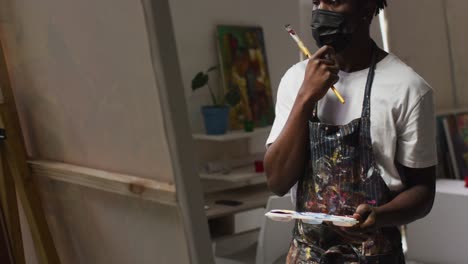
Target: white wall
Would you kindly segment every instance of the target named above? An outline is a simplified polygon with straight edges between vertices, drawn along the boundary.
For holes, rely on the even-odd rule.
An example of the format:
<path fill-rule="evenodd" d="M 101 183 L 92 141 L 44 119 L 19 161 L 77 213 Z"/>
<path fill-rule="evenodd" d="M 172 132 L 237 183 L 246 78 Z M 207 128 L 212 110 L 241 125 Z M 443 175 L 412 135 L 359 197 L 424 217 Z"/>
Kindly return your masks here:
<path fill-rule="evenodd" d="M 290 66 L 298 61 L 298 49 L 284 30 L 284 24 L 299 25 L 298 0 L 282 1 L 257 0 L 253 1 L 245 0 L 229 1 L 209 0 L 187 1 L 181 0 L 170 0 L 182 76 L 186 92 L 189 115 L 193 131 L 203 131 L 203 123 L 199 106 L 211 103 L 207 89 L 192 94 L 191 87 L 191 80 L 196 73 L 218 63 L 215 35 L 216 24 L 251 25 L 258 25 L 264 28 L 266 50 L 273 92 L 274 95 L 281 77 Z M 212 84 L 218 84 L 215 80 Z"/>
<path fill-rule="evenodd" d="M 450 109 L 454 107 L 451 74 L 451 67 L 449 53 L 449 47 L 445 22 L 445 18 L 442 0 L 414 0 L 412 1 L 390 1 L 387 11 L 389 26 L 390 47 L 391 51 L 416 70 L 435 90 L 435 101 L 437 110 Z"/>
<path fill-rule="evenodd" d="M 445 0 L 447 11 L 447 18 L 450 37 L 450 41 L 454 66 L 455 81 L 456 89 L 456 99 L 458 103 L 458 107 L 467 108 L 468 106 L 468 52 L 467 48 L 468 40 L 468 20 L 466 14 L 466 10 L 468 10 L 468 2 L 461 0 Z"/>

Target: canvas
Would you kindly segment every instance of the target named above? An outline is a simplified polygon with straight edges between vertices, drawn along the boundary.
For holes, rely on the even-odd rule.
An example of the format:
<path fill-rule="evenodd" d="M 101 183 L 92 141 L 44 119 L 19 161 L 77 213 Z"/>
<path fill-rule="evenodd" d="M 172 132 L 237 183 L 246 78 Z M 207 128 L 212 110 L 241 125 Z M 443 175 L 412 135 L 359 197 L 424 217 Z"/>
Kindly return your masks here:
<path fill-rule="evenodd" d="M 224 89 L 225 93 L 235 88 L 240 92 L 241 100 L 239 104 L 231 108 L 229 120 L 231 129 L 243 129 L 246 121 L 254 124 L 255 127 L 264 127 L 272 124 L 274 119 L 274 108 L 272 94 L 271 84 L 268 70 L 263 31 L 261 27 L 221 26 L 217 26 L 217 39 L 219 51 L 219 56 Z"/>

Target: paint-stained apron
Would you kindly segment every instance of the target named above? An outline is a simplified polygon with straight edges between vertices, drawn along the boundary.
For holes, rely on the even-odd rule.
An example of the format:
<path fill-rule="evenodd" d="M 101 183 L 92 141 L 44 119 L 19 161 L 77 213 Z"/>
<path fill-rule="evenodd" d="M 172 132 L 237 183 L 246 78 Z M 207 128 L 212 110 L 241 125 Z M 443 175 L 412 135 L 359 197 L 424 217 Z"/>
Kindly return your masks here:
<path fill-rule="evenodd" d="M 310 159 L 305 173 L 298 182 L 296 210 L 303 212 L 317 212 L 343 216 L 353 215 L 360 204 L 367 204 L 374 206 L 380 206 L 392 200 L 392 194 L 383 180 L 373 154 L 370 127 L 370 95 L 376 67 L 376 53 L 374 44 L 371 67 L 368 74 L 361 118 L 356 119 L 343 126 L 332 125 L 321 123 L 317 116 L 317 106 L 309 123 L 310 151 Z M 405 263 L 402 251 L 400 231 L 395 227 L 379 229 L 371 234 L 366 234 L 363 240 L 354 239 L 330 224 L 314 225 L 307 224 L 301 221 L 296 221 L 293 233 L 293 238 L 286 262 L 290 264 L 323 263 Z"/>

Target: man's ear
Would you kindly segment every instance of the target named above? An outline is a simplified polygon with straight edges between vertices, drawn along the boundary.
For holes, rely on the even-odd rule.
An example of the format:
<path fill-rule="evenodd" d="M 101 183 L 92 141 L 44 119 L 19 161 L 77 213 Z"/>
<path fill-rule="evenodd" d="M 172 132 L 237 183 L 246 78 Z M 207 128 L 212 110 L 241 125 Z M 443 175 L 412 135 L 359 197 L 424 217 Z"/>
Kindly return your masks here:
<path fill-rule="evenodd" d="M 369 24 L 370 24 L 373 18 L 376 13 L 377 5 L 376 0 L 366 0 L 365 3 L 363 10 L 364 15 L 363 16 L 363 20 L 365 20 L 369 22 Z"/>

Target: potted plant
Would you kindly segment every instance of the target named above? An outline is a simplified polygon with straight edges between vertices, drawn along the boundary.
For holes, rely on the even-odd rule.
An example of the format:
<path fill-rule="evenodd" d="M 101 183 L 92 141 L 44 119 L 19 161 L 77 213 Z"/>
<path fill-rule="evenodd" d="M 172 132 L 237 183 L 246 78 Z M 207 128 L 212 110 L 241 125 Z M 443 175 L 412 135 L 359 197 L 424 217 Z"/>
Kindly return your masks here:
<path fill-rule="evenodd" d="M 214 93 L 210 85 L 209 79 L 209 74 L 214 71 L 218 69 L 218 66 L 212 66 L 204 72 L 200 72 L 196 74 L 192 81 L 192 90 L 194 91 L 201 88 L 206 86 L 208 88 L 212 101 L 212 105 L 206 105 L 201 107 L 201 111 L 204 118 L 204 122 L 207 134 L 212 135 L 216 135 L 225 134 L 227 130 L 228 125 L 229 113 L 229 106 L 233 106 L 237 105 L 240 101 L 240 94 L 238 90 L 234 89 L 230 89 L 230 91 L 226 93 L 222 92 L 220 97 Z"/>

